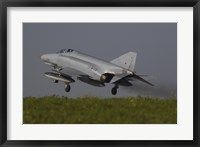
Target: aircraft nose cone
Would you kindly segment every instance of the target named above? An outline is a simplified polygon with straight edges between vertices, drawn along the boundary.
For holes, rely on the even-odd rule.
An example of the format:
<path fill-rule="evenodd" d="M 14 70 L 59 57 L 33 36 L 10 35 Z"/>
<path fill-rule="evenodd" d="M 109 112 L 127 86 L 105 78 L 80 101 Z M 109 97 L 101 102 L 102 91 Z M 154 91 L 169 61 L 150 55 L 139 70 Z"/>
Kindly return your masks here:
<path fill-rule="evenodd" d="M 42 55 L 41 58 L 41 60 L 45 61 L 49 60 L 48 59 L 47 55 Z"/>
<path fill-rule="evenodd" d="M 44 55 L 42 55 L 41 58 L 41 60 L 44 60 Z"/>
<path fill-rule="evenodd" d="M 46 63 L 52 63 L 56 64 L 57 60 L 57 55 L 55 54 L 45 54 L 41 56 L 41 60 Z"/>

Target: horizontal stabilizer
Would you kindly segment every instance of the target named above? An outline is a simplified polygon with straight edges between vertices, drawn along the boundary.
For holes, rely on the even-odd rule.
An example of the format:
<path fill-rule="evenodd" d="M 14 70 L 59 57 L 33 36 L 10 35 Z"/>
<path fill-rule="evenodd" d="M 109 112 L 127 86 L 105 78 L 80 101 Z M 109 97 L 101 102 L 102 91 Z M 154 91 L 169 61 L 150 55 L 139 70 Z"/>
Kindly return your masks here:
<path fill-rule="evenodd" d="M 153 86 L 155 86 L 149 82 L 145 80 L 141 77 L 133 73 L 131 76 L 132 77 L 147 84 Z"/>

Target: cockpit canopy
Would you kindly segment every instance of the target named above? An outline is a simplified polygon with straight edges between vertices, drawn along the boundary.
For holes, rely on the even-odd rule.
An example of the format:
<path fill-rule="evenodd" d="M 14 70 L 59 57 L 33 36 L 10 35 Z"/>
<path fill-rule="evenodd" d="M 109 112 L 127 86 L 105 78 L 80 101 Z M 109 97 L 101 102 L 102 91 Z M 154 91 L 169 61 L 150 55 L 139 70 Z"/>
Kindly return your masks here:
<path fill-rule="evenodd" d="M 73 52 L 75 50 L 71 49 L 62 49 L 56 53 L 66 53 Z"/>

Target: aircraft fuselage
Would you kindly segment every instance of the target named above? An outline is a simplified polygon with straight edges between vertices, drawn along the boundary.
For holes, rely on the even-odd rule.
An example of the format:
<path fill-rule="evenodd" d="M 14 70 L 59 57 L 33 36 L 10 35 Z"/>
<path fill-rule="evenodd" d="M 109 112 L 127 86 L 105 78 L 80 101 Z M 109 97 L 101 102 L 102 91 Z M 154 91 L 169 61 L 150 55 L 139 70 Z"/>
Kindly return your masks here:
<path fill-rule="evenodd" d="M 69 69 L 74 70 L 80 74 L 85 75 L 89 75 L 87 76 L 93 77 L 94 80 L 102 80 L 100 79 L 102 75 L 102 74 L 106 73 L 113 74 L 116 76 L 121 75 L 126 75 L 131 74 L 131 72 L 123 68 L 106 61 L 87 55 L 76 51 L 70 53 L 52 54 L 46 54 L 41 57 L 42 60 L 48 64 L 51 64 L 56 66 L 62 69 Z"/>

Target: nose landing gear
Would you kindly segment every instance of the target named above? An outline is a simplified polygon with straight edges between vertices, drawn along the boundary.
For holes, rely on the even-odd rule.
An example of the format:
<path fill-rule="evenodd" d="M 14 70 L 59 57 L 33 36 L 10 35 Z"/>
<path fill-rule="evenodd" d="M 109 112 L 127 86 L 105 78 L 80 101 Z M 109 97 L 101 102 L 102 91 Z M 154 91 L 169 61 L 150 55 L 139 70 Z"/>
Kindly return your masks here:
<path fill-rule="evenodd" d="M 120 86 L 116 85 L 112 88 L 111 92 L 114 96 L 115 95 L 117 94 L 117 90 L 119 87 Z"/>
<path fill-rule="evenodd" d="M 71 88 L 69 84 L 65 84 L 65 91 L 68 92 L 72 89 Z"/>

